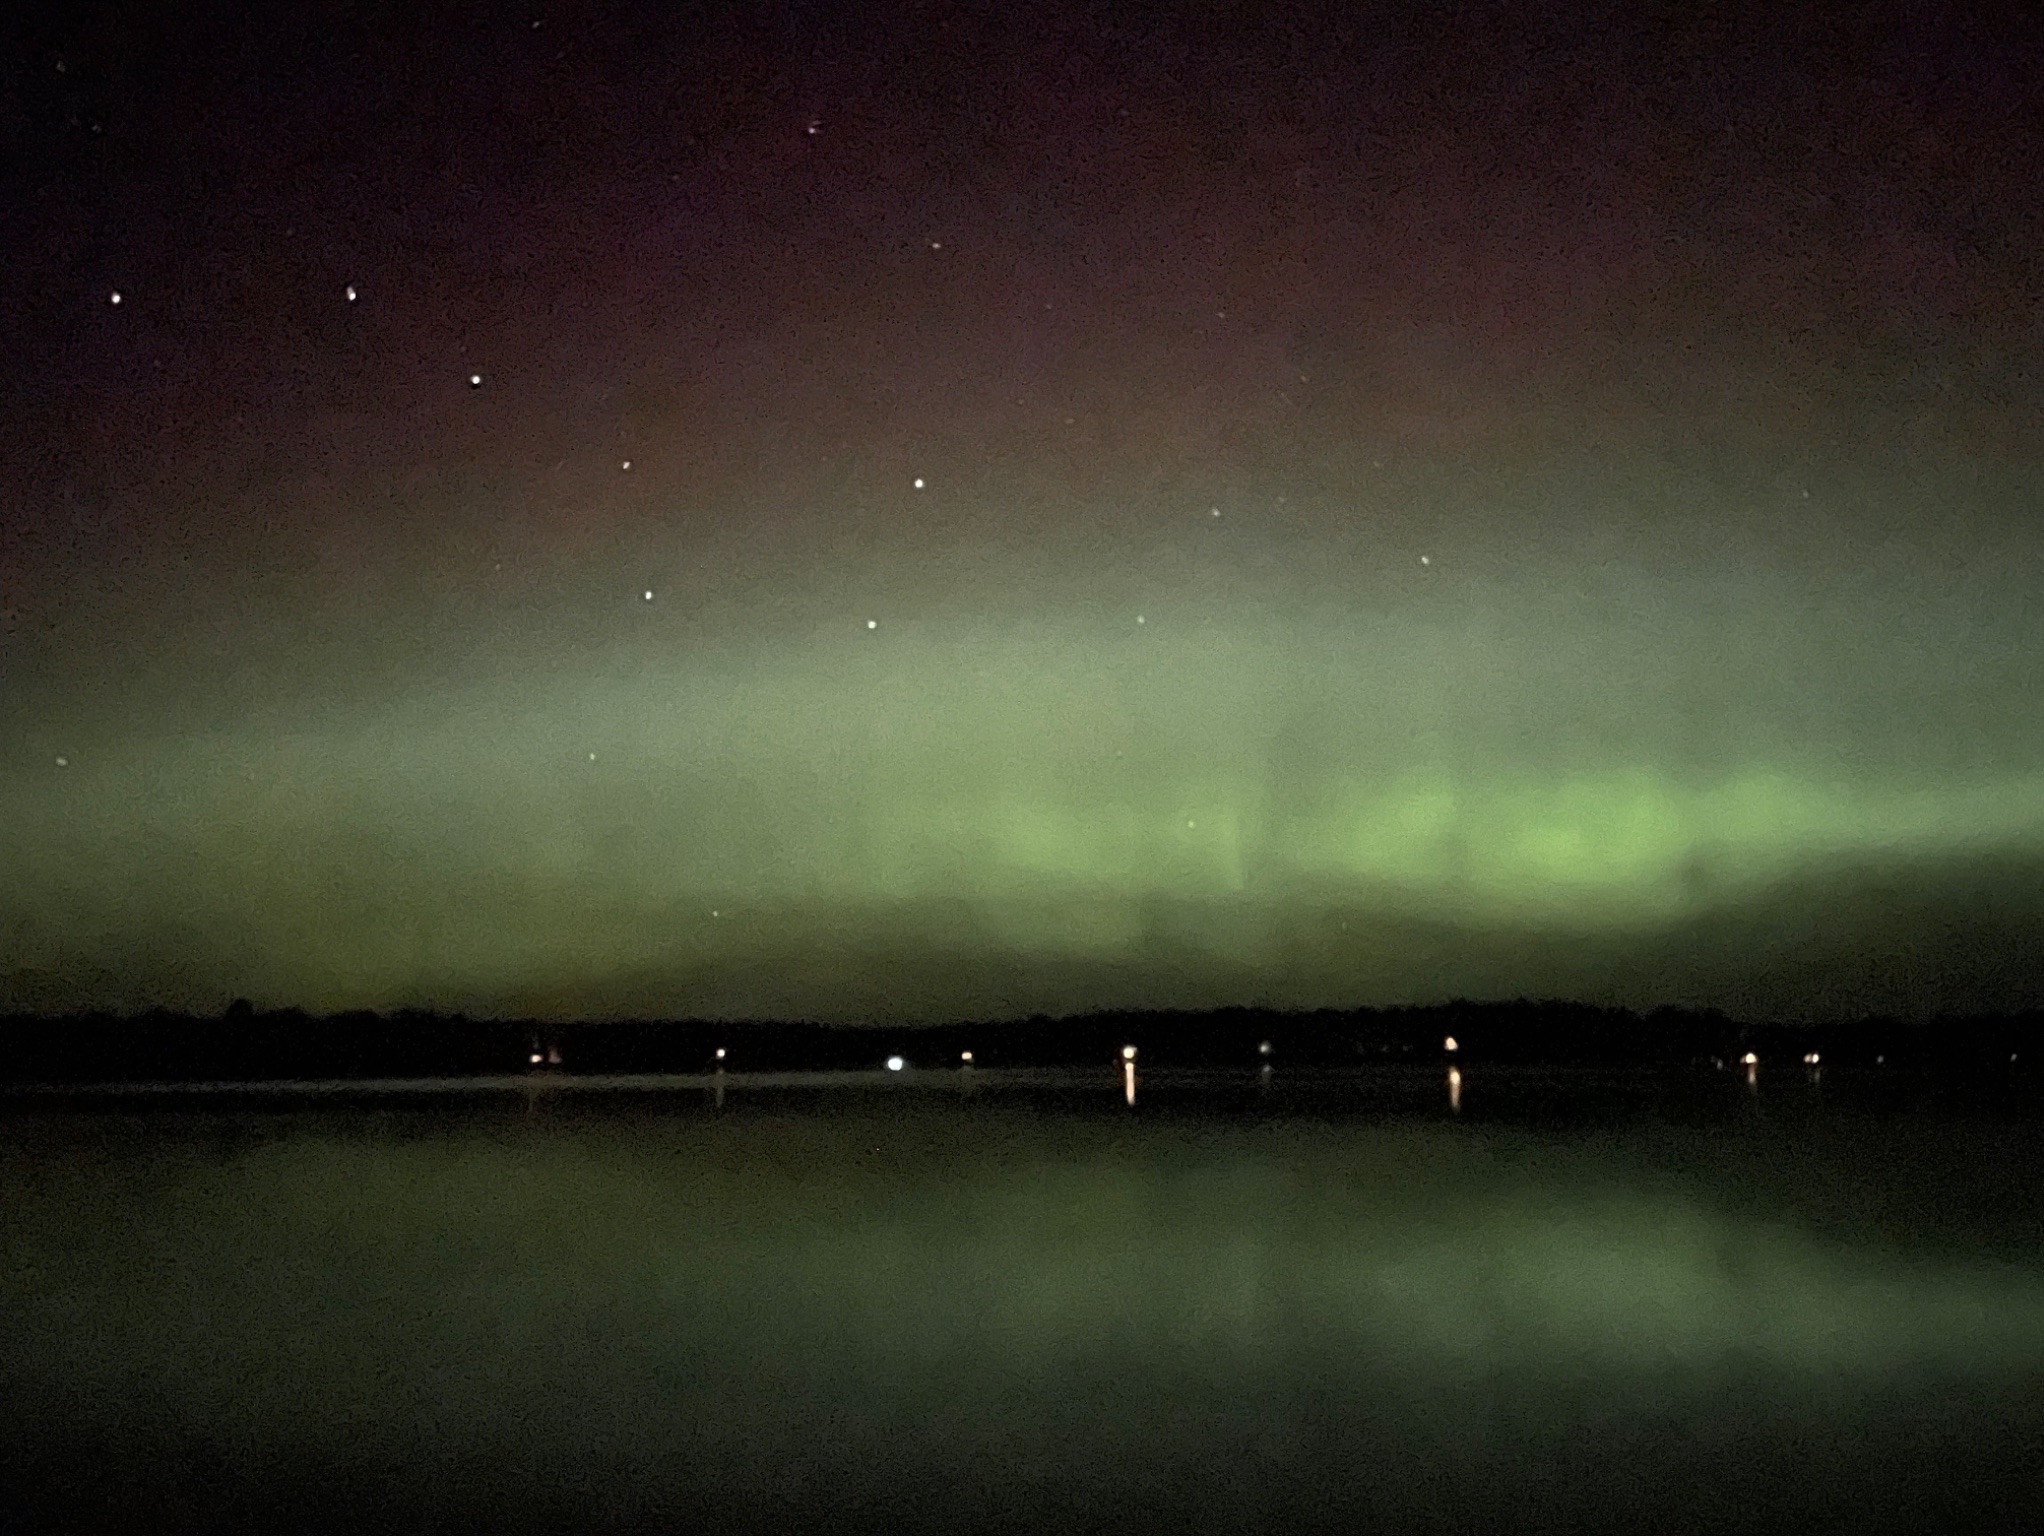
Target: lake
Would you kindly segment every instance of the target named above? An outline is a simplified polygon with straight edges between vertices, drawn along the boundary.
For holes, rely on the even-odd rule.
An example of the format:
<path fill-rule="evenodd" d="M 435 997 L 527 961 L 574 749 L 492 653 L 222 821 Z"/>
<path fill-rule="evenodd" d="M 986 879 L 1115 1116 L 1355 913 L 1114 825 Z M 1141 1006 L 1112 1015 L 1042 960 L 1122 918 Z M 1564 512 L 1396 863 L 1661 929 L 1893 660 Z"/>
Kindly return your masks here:
<path fill-rule="evenodd" d="M 1940 1094 L 1877 1078 L 1469 1070 L 1452 1106 L 1438 1071 L 1154 1075 L 1129 1107 L 1116 1068 L 1090 1073 L 915 1072 L 579 1085 L 574 1080 L 243 1094 L 0 1098 L 0 1459 L 19 1528 L 856 1531 L 2016 1531 L 2044 1522 L 2044 1128 L 2032 1089 Z"/>

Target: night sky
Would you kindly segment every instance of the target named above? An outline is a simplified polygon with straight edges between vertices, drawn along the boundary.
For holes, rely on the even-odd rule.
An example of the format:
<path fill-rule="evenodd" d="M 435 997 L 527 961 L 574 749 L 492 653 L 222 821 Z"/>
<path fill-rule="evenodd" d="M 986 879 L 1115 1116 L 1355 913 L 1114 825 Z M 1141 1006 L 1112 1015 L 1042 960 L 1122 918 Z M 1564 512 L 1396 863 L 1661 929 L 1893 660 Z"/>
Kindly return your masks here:
<path fill-rule="evenodd" d="M 0 162 L 0 1008 L 424 1007 L 552 1017 L 716 1015 L 908 1020 L 1131 1006 L 1344 1005 L 1532 995 L 1792 1018 L 2010 1008 L 2044 1002 L 2044 34 L 2027 5 L 1186 4 L 260 5 L 58 5 L 6 22 Z"/>

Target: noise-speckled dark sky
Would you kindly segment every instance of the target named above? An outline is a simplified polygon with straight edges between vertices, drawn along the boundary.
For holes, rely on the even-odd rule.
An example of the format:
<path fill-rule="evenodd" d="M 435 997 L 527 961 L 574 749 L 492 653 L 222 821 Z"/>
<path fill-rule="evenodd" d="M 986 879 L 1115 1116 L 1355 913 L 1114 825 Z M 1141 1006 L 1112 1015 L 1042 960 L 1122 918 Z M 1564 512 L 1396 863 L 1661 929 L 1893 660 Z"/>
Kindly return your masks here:
<path fill-rule="evenodd" d="M 429 1007 L 559 1017 L 713 1015 L 905 1020 L 1131 1006 L 1336 1005 L 1531 995 L 1793 1017 L 2025 1007 L 2044 993 L 2044 28 L 2026 5 L 864 3 L 248 5 L 46 5 L 8 23 L 0 124 L 0 1007 Z"/>

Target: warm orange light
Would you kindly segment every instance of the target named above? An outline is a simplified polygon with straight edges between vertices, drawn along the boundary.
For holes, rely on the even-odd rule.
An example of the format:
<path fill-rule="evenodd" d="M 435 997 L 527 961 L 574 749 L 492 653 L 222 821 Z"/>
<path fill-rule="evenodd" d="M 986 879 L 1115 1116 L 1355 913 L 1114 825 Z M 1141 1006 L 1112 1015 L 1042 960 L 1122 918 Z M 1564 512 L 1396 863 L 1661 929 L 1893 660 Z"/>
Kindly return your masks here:
<path fill-rule="evenodd" d="M 1444 1043 L 1444 1051 L 1452 1053 L 1459 1050 L 1459 1045 L 1457 1039 L 1451 1035 L 1445 1038 Z"/>

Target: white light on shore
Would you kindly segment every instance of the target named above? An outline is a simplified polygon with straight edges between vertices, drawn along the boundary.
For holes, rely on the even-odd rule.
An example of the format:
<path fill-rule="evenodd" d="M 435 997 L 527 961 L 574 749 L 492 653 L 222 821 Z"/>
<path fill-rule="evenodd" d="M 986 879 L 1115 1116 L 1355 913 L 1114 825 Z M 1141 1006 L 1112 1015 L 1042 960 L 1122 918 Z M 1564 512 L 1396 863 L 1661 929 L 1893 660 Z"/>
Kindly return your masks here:
<path fill-rule="evenodd" d="M 902 1071 L 905 1066 L 905 1059 L 897 1054 L 888 1058 L 886 1064 L 888 1070 L 896 1072 Z"/>

